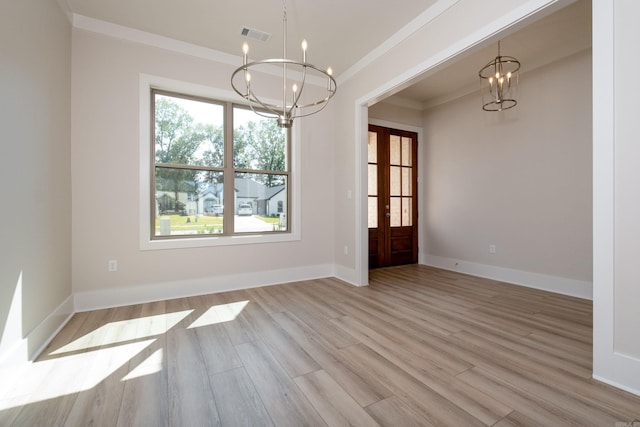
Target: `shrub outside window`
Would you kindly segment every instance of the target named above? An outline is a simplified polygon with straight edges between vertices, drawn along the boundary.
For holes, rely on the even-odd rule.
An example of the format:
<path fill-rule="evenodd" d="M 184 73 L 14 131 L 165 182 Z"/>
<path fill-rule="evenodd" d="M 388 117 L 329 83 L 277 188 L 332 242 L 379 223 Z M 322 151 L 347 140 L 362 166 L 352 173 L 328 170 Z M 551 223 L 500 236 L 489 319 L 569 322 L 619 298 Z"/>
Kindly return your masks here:
<path fill-rule="evenodd" d="M 245 107 L 225 102 L 151 89 L 152 115 L 151 222 L 151 240 L 288 232 L 288 215 L 290 202 L 289 179 L 289 132 L 278 127 L 275 120 L 260 116 Z"/>

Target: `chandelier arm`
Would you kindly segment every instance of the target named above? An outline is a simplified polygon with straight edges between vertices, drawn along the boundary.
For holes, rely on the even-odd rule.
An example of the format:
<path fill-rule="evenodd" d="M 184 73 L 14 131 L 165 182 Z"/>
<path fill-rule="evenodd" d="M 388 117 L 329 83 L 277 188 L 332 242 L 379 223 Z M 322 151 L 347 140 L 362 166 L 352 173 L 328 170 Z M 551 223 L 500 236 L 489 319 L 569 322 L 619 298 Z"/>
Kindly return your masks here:
<path fill-rule="evenodd" d="M 250 108 L 257 114 L 260 114 L 254 108 L 254 104 L 257 104 L 263 108 L 267 110 L 272 114 L 279 118 L 280 115 L 279 106 L 266 103 L 262 102 L 257 96 L 250 91 L 249 93 L 249 97 L 245 98 L 249 101 Z M 263 113 L 263 117 L 269 117 L 265 116 Z"/>
<path fill-rule="evenodd" d="M 320 106 L 320 108 L 308 112 L 304 114 L 299 114 L 291 117 L 291 119 L 305 117 L 315 114 L 323 110 L 329 104 L 326 102 L 322 103 L 318 103 L 313 105 L 316 106 Z"/>
<path fill-rule="evenodd" d="M 294 99 L 291 107 L 289 111 L 289 115 L 291 116 L 293 112 L 297 107 L 298 106 L 298 102 L 302 94 L 305 85 L 307 68 L 306 66 L 303 66 L 303 72 L 299 90 L 298 90 Z"/>
<path fill-rule="evenodd" d="M 242 71 L 247 71 L 249 68 L 267 64 L 280 64 L 285 63 L 310 68 L 322 74 L 329 79 L 329 87 L 328 91 L 329 96 L 327 96 L 318 101 L 300 106 L 297 108 L 306 108 L 321 104 L 326 102 L 334 96 L 336 92 L 337 84 L 334 77 L 323 70 L 311 64 L 300 62 L 288 59 L 268 59 L 264 60 L 259 60 L 248 63 L 236 69 L 231 76 L 231 83 L 234 90 L 237 93 L 242 97 L 248 100 L 248 94 L 244 94 L 235 86 L 234 79 L 237 74 Z M 271 111 L 273 109 L 266 106 L 272 104 L 266 104 L 260 101 L 253 101 L 263 106 Z M 274 114 L 281 115 L 282 111 Z M 253 99 L 258 99 L 254 94 Z M 281 108 L 281 106 L 270 106 L 275 107 Z M 303 90 L 299 90 L 300 94 Z"/>

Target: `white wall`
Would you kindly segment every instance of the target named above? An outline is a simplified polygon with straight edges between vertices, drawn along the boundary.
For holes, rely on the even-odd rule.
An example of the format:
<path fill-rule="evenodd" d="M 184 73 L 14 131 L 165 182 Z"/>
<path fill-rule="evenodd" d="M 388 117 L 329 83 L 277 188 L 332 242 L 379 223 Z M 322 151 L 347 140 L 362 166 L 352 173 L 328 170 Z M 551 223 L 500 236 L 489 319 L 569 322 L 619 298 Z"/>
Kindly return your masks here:
<path fill-rule="evenodd" d="M 22 0 L 3 2 L 0 17 L 0 91 L 2 98 L 0 105 L 0 127 L 2 131 L 0 180 L 3 189 L 0 218 L 0 361 L 24 361 L 35 353 L 65 320 L 71 310 L 71 194 L 70 161 L 70 93 L 71 31 L 69 22 L 55 1 Z"/>
<path fill-rule="evenodd" d="M 482 274 L 466 263 L 482 264 L 484 270 L 496 267 L 523 272 L 520 277 L 513 271 L 510 281 L 587 298 L 592 297 L 592 205 L 591 54 L 590 49 L 520 76 L 517 107 L 501 112 L 483 112 L 478 92 L 427 111 L 424 118 L 425 142 L 424 158 L 425 192 L 421 214 L 427 257 L 441 267 Z M 528 273 L 550 276 L 539 284 L 527 282 Z M 489 245 L 496 245 L 496 254 L 489 253 Z M 557 284 L 555 278 L 568 279 Z"/>
<path fill-rule="evenodd" d="M 329 108 L 318 115 L 295 123 L 300 129 L 301 218 L 289 218 L 290 225 L 296 220 L 301 227 L 301 239 L 293 242 L 159 250 L 140 250 L 139 126 L 150 126 L 139 122 L 139 87 L 141 74 L 222 89 L 232 94 L 229 79 L 234 66 L 74 28 L 73 37 L 72 145 L 73 197 L 73 287 L 79 310 L 122 304 L 259 285 L 333 274 L 332 230 L 333 226 L 333 178 L 331 156 L 332 126 L 325 126 L 332 116 Z M 107 262 L 112 259 L 118 261 L 118 272 L 107 272 Z"/>
<path fill-rule="evenodd" d="M 640 179 L 638 137 L 640 130 L 637 101 L 640 96 L 640 87 L 635 72 L 640 64 L 637 54 L 637 42 L 640 38 L 640 30 L 635 19 L 640 13 L 640 3 L 633 0 L 593 0 L 594 60 L 593 64 L 594 124 L 594 377 L 640 395 L 640 311 L 637 306 L 640 299 L 640 275 L 637 264 L 640 256 L 640 230 L 639 226 L 640 208 L 638 186 Z"/>

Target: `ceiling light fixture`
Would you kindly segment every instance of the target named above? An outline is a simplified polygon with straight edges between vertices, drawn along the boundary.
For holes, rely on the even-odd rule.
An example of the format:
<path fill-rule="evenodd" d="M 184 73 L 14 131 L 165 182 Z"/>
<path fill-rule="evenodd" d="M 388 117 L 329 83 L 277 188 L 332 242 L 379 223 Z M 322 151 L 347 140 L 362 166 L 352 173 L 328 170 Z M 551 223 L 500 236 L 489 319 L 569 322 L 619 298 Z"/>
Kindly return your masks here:
<path fill-rule="evenodd" d="M 231 77 L 231 84 L 236 93 L 249 102 L 251 109 L 258 114 L 265 117 L 276 118 L 279 126 L 285 128 L 291 128 L 294 118 L 304 117 L 318 112 L 325 108 L 329 100 L 336 93 L 337 85 L 330 68 L 323 70 L 307 62 L 307 40 L 302 40 L 302 62 L 286 58 L 287 30 L 287 18 L 285 2 L 283 0 L 283 58 L 260 60 L 250 62 L 248 57 L 249 47 L 247 43 L 243 43 L 243 65 L 235 70 Z M 264 66 L 279 66 L 283 87 L 282 104 L 274 104 L 266 101 L 267 96 L 256 94 L 253 89 L 256 85 L 250 70 L 256 71 Z M 313 75 L 326 81 L 326 93 L 312 101 L 303 103 L 302 95 L 308 77 Z"/>
<path fill-rule="evenodd" d="M 516 58 L 509 56 L 501 56 L 500 51 L 500 42 L 498 42 L 498 55 L 479 71 L 483 108 L 486 111 L 500 111 L 512 108 L 516 106 L 517 102 L 515 98 L 519 77 L 520 62 Z"/>

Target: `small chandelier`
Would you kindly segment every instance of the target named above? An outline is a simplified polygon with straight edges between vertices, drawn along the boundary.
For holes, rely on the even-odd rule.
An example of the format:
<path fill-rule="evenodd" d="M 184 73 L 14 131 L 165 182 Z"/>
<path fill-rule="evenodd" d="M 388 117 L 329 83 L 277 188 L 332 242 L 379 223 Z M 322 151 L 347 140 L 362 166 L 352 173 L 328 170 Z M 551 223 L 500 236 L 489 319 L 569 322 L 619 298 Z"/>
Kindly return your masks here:
<path fill-rule="evenodd" d="M 520 68 L 520 62 L 514 57 L 500 55 L 500 41 L 498 44 L 498 55 L 479 71 L 483 108 L 486 111 L 500 111 L 512 108 L 516 106 L 517 102 L 514 98 L 518 83 L 518 72 Z"/>
<path fill-rule="evenodd" d="M 249 102 L 250 107 L 255 113 L 267 118 L 276 118 L 279 126 L 285 128 L 290 128 L 293 123 L 293 119 L 314 114 L 325 108 L 329 100 L 336 93 L 337 85 L 332 73 L 332 69 L 323 70 L 307 62 L 307 40 L 302 40 L 302 62 L 286 58 L 287 28 L 287 18 L 285 2 L 283 0 L 283 57 L 276 59 L 268 59 L 249 62 L 248 53 L 249 47 L 247 43 L 243 43 L 243 65 L 235 70 L 231 77 L 231 84 L 236 93 Z M 266 101 L 264 97 L 255 93 L 252 86 L 252 75 L 249 70 L 256 70 L 265 66 L 276 66 L 280 68 L 283 88 L 282 104 L 273 104 Z M 323 97 L 319 97 L 313 101 L 302 104 L 301 97 L 309 76 L 324 79 L 326 86 L 326 92 Z"/>

